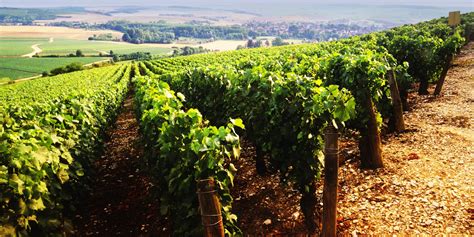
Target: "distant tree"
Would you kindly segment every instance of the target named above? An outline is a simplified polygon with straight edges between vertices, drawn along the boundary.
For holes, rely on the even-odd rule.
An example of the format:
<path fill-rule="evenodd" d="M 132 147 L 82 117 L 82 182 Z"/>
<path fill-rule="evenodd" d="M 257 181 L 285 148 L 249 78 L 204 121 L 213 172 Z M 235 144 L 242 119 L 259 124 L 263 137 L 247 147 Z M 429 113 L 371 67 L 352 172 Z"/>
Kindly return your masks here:
<path fill-rule="evenodd" d="M 279 37 L 275 38 L 272 42 L 273 47 L 274 46 L 277 46 L 288 45 L 288 43 L 283 41 L 283 39 Z"/>
<path fill-rule="evenodd" d="M 266 43 L 262 40 L 257 40 L 249 39 L 246 44 L 245 47 L 248 48 L 256 48 L 264 46 Z"/>
<path fill-rule="evenodd" d="M 246 44 L 246 47 L 249 48 L 254 48 L 254 41 L 251 39 L 249 39 Z"/>
<path fill-rule="evenodd" d="M 110 50 L 109 53 L 109 55 L 114 55 L 114 54 L 113 50 Z"/>
<path fill-rule="evenodd" d="M 179 49 L 179 48 L 174 49 L 173 54 L 173 56 L 192 55 L 192 54 L 205 53 L 210 51 L 211 50 L 201 47 L 203 46 L 195 47 L 186 46 L 184 47 Z"/>
<path fill-rule="evenodd" d="M 82 70 L 84 69 L 82 63 L 76 62 L 74 62 L 70 64 L 65 67 L 67 72 L 70 72 Z"/>
<path fill-rule="evenodd" d="M 122 35 L 122 40 L 126 42 L 130 42 L 131 40 L 131 38 L 129 34 L 128 33 L 124 33 L 123 37 Z"/>
<path fill-rule="evenodd" d="M 51 75 L 56 75 L 64 73 L 66 73 L 66 71 L 65 67 L 59 67 L 51 70 Z"/>
<path fill-rule="evenodd" d="M 78 62 L 74 62 L 70 64 L 63 67 L 59 67 L 52 70 L 51 69 L 50 75 L 56 75 L 70 72 L 77 71 L 85 69 L 84 68 L 82 64 Z"/>
<path fill-rule="evenodd" d="M 194 48 L 187 46 L 185 46 L 182 51 L 183 51 L 183 55 L 190 55 L 194 54 Z"/>
<path fill-rule="evenodd" d="M 289 34 L 294 36 L 298 34 L 299 32 L 298 26 L 294 25 L 290 25 L 288 28 L 288 32 Z"/>
<path fill-rule="evenodd" d="M 173 54 L 171 55 L 175 56 L 179 56 L 180 54 L 180 50 L 178 49 L 174 49 L 173 52 Z"/>
<path fill-rule="evenodd" d="M 45 71 L 43 71 L 42 74 L 43 77 L 45 77 L 49 76 L 49 72 Z"/>
<path fill-rule="evenodd" d="M 77 50 L 76 51 L 75 56 L 78 57 L 83 57 L 84 55 L 80 49 L 79 49 Z"/>

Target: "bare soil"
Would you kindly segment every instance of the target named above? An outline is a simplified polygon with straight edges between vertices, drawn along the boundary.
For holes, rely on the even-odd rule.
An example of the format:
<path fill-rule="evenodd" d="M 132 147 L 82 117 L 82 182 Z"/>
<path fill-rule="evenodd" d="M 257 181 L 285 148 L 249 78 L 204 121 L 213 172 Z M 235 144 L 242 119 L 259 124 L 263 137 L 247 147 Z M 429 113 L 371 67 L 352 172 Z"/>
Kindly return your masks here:
<path fill-rule="evenodd" d="M 415 93 L 410 94 L 411 110 L 404 115 L 407 131 L 401 134 L 389 134 L 383 138 L 383 151 L 385 167 L 374 171 L 359 169 L 358 147 L 356 141 L 349 136 L 340 140 L 340 160 L 338 216 L 338 233 L 345 235 L 370 235 L 393 234 L 409 235 L 416 234 L 474 234 L 474 131 L 472 126 L 474 118 L 474 42 L 470 42 L 456 58 L 448 73 L 441 97 L 419 96 Z M 304 218 L 299 206 L 300 194 L 290 186 L 281 185 L 277 174 L 258 176 L 254 165 L 255 151 L 253 147 L 244 141 L 241 160 L 237 163 L 238 173 L 233 191 L 234 203 L 234 211 L 239 217 L 239 225 L 247 236 L 310 234 L 304 226 Z M 323 182 L 319 181 L 317 194 L 318 198 L 322 199 Z M 317 208 L 322 217 L 322 200 Z M 429 92 L 435 91 L 433 86 Z M 320 233 L 310 233 L 315 236 Z"/>
<path fill-rule="evenodd" d="M 129 95 L 115 123 L 108 131 L 103 154 L 95 163 L 93 168 L 96 172 L 92 188 L 92 192 L 84 201 L 75 218 L 76 236 L 169 236 L 168 220 L 159 216 L 159 198 L 152 195 L 154 187 L 148 174 L 143 166 L 142 156 L 144 151 L 140 139 L 138 123 L 133 112 L 133 98 Z"/>
<path fill-rule="evenodd" d="M 474 114 L 474 42 L 470 42 L 458 55 L 449 71 L 441 96 L 419 96 L 415 94 L 410 95 L 412 110 L 404 115 L 407 132 L 397 135 L 391 135 L 384 139 L 383 150 L 386 168 L 375 171 L 360 171 L 355 163 L 344 164 L 341 170 L 339 212 L 341 220 L 340 226 L 343 234 L 399 234 L 403 235 L 424 234 L 434 235 L 445 234 L 474 234 L 474 171 L 474 132 L 473 128 Z"/>
<path fill-rule="evenodd" d="M 270 167 L 266 175 L 258 176 L 255 166 L 256 151 L 254 146 L 244 139 L 242 142 L 241 156 L 235 165 L 238 171 L 234 181 L 235 186 L 232 189 L 232 195 L 234 199 L 233 207 L 233 211 L 238 217 L 238 225 L 246 235 L 292 234 L 307 232 L 299 203 L 301 196 L 298 190 L 293 189 L 292 184 L 283 184 L 280 180 L 279 173 L 275 171 Z"/>

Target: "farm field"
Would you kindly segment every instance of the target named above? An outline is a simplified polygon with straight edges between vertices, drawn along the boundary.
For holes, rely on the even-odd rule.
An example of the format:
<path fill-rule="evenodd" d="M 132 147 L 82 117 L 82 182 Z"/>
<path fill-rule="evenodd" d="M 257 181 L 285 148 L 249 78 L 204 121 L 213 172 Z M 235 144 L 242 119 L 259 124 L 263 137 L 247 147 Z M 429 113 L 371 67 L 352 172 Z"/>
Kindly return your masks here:
<path fill-rule="evenodd" d="M 114 31 L 108 30 L 90 30 L 70 28 L 64 27 L 42 26 L 8 26 L 0 25 L 0 37 L 8 37 L 31 38 L 52 38 L 50 37 L 61 39 L 61 38 L 66 39 L 86 40 L 93 35 L 106 34 L 110 33 L 115 37 L 122 38 L 122 33 Z"/>
<path fill-rule="evenodd" d="M 97 55 L 100 53 L 106 54 L 111 50 L 118 54 L 124 54 L 136 52 L 149 52 L 153 55 L 158 55 L 170 53 L 174 47 L 184 47 L 186 46 L 197 47 L 201 46 L 208 49 L 222 51 L 235 50 L 240 45 L 245 45 L 246 41 L 230 40 L 219 40 L 211 42 L 199 44 L 183 44 L 179 43 L 167 44 L 133 44 L 121 42 L 96 41 L 69 39 L 60 39 L 52 38 L 52 42 L 49 42 L 50 38 L 22 38 L 0 37 L 0 57 L 20 56 L 31 52 L 34 50 L 30 47 L 35 44 L 39 44 L 38 47 L 43 50 L 39 55 L 66 55 L 72 53 L 74 54 L 77 49 L 81 49 L 84 54 L 93 55 Z"/>
<path fill-rule="evenodd" d="M 77 49 L 81 49 L 84 54 L 89 55 L 96 55 L 100 53 L 108 54 L 111 49 L 114 53 L 121 54 L 125 54 L 135 52 L 149 52 L 154 55 L 170 53 L 170 49 L 159 47 L 154 47 L 150 45 L 133 44 L 117 42 L 97 41 L 82 40 L 62 39 L 55 39 L 53 43 L 43 44 L 39 46 L 44 51 L 40 54 L 47 55 L 66 55 L 72 53 L 74 54 Z"/>
<path fill-rule="evenodd" d="M 87 64 L 103 60 L 108 58 L 96 57 L 77 57 L 72 58 L 0 58 L 0 78 L 4 78 L 6 77 L 14 80 L 16 79 L 30 77 L 38 75 L 45 71 L 46 71 L 75 62 L 79 62 L 83 64 Z"/>
<path fill-rule="evenodd" d="M 0 57 L 5 56 L 18 56 L 22 55 L 27 54 L 33 51 L 34 50 L 30 47 L 35 44 L 40 44 L 47 43 L 49 39 L 45 38 L 11 38 L 1 37 L 1 34 L 0 37 Z"/>
<path fill-rule="evenodd" d="M 98 55 L 99 53 L 108 54 L 111 49 L 115 52 L 113 53 L 124 54 L 135 52 L 149 52 L 155 55 L 170 53 L 171 49 L 163 47 L 151 45 L 138 45 L 126 43 L 112 42 L 69 39 L 58 39 L 52 38 L 51 43 L 49 38 L 12 38 L 0 38 L 0 57 L 5 56 L 21 56 L 29 53 L 34 50 L 30 46 L 37 44 L 42 51 L 39 55 L 66 55 L 71 53 L 74 54 L 79 48 L 85 55 Z"/>
<path fill-rule="evenodd" d="M 133 44 L 122 42 L 100 41 L 90 41 L 86 39 L 94 34 L 107 33 L 113 32 L 113 36 L 121 37 L 121 33 L 110 31 L 97 31 L 77 29 L 62 27 L 36 26 L 20 26 L 16 27 L 8 26 L 0 26 L 0 57 L 9 56 L 20 56 L 32 52 L 31 46 L 37 44 L 42 51 L 42 55 L 54 54 L 63 55 L 74 53 L 77 49 L 81 49 L 85 54 L 94 55 L 101 53 L 105 54 L 111 50 L 118 54 L 124 54 L 136 52 L 149 52 L 154 55 L 166 54 L 172 52 L 172 48 L 189 46 L 193 47 L 197 47 L 201 46 L 214 51 L 223 51 L 234 50 L 240 45 L 245 45 L 246 41 L 240 40 L 217 40 L 212 42 L 202 43 L 183 43 L 161 44 Z"/>

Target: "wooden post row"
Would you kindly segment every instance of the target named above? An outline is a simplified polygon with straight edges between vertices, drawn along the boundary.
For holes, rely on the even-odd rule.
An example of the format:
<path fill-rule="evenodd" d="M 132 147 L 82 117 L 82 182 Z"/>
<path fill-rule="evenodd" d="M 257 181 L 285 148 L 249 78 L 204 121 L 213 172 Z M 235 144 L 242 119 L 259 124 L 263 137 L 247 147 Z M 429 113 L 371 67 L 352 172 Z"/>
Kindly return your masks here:
<path fill-rule="evenodd" d="M 325 171 L 324 178 L 323 203 L 322 237 L 335 237 L 337 228 L 337 205 L 338 195 L 337 191 L 338 187 L 338 170 L 339 166 L 338 161 L 339 157 L 338 153 L 338 132 L 331 124 L 326 127 L 325 133 L 325 144 L 324 173 Z"/>
<path fill-rule="evenodd" d="M 209 237 L 224 237 L 224 229 L 222 216 L 221 211 L 221 207 L 214 180 L 212 177 L 208 179 L 200 180 L 197 181 L 197 192 L 199 201 L 202 223 L 204 227 L 204 236 Z"/>

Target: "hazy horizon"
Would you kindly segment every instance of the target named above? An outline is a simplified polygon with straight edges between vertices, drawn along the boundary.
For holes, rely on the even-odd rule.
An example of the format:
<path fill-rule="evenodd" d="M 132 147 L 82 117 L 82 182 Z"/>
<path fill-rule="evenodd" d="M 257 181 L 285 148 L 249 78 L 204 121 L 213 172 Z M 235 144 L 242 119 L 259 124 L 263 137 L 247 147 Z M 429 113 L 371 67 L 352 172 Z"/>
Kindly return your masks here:
<path fill-rule="evenodd" d="M 458 10 L 463 13 L 474 11 L 474 3 L 470 0 L 454 0 L 449 2 L 437 0 L 432 1 L 428 0 L 409 1 L 405 0 L 398 1 L 390 0 L 386 1 L 366 0 L 359 1 L 337 0 L 331 2 L 319 0 L 241 0 L 237 1 L 227 0 L 197 0 L 189 1 L 181 0 L 167 1 L 145 0 L 141 1 L 125 0 L 118 1 L 114 0 L 73 0 L 69 1 L 41 0 L 25 0 L 20 2 L 16 0 L 0 0 L 0 7 L 45 7 L 49 8 L 56 7 L 82 7 L 89 9 L 98 10 L 131 6 L 152 8 L 165 8 L 171 6 L 179 6 L 210 9 L 219 12 L 226 10 L 232 10 L 243 11 L 265 17 L 287 19 L 296 17 L 300 20 L 302 16 L 313 20 L 375 20 L 381 22 L 390 22 L 396 24 L 412 23 L 444 16 L 447 16 L 448 12 Z M 180 9 L 179 12 L 186 12 L 186 9 Z M 176 13 L 176 8 L 169 11 Z"/>
<path fill-rule="evenodd" d="M 447 2 L 439 0 L 429 0 L 407 1 L 409 0 L 396 1 L 392 0 L 386 1 L 366 0 L 357 2 L 345 0 L 328 1 L 316 0 L 311 1 L 309 0 L 254 0 L 241 0 L 237 1 L 225 0 L 199 0 L 187 1 L 183 0 L 165 1 L 157 1 L 145 0 L 141 1 L 125 0 L 118 1 L 114 0 L 104 0 L 100 1 L 88 0 L 74 0 L 68 1 L 46 0 L 25 0 L 20 2 L 17 0 L 2 0 L 0 3 L 0 7 L 67 7 L 71 6 L 90 7 L 113 6 L 139 6 L 143 5 L 160 6 L 180 5 L 189 6 L 196 6 L 204 4 L 208 5 L 208 7 L 245 7 L 245 4 L 284 4 L 295 5 L 302 4 L 306 5 L 310 4 L 315 6 L 320 5 L 376 5 L 380 6 L 387 5 L 427 6 L 440 7 L 453 7 L 474 8 L 474 2 L 471 0 L 456 0 Z"/>

